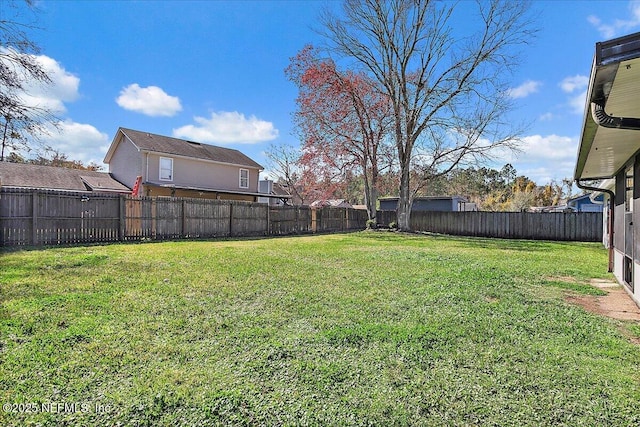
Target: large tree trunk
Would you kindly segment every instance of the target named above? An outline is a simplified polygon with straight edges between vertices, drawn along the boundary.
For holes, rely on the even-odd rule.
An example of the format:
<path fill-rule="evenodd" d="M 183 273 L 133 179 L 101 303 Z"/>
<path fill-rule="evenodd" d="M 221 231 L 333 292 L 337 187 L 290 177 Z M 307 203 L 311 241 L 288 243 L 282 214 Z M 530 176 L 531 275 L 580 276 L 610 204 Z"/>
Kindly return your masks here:
<path fill-rule="evenodd" d="M 399 199 L 397 209 L 397 223 L 400 230 L 408 231 L 411 230 L 410 223 L 410 218 L 412 202 L 410 195 L 409 168 L 407 167 L 402 167 L 401 172 L 399 194 Z"/>
<path fill-rule="evenodd" d="M 378 195 L 378 193 L 374 186 L 369 188 L 365 190 L 365 203 L 367 208 L 368 218 L 370 220 L 376 220 L 377 214 L 376 204 Z"/>
<path fill-rule="evenodd" d="M 376 206 L 378 197 L 378 177 L 377 166 L 375 163 L 371 166 L 371 170 L 370 172 L 371 176 L 370 178 L 366 160 L 360 165 L 362 166 L 364 182 L 364 189 L 365 203 L 367 210 L 369 220 L 376 220 L 377 214 Z"/>
<path fill-rule="evenodd" d="M 6 144 L 7 134 L 8 123 L 8 119 L 6 118 L 5 117 L 5 122 L 2 140 L 2 146 L 0 156 L 0 161 L 4 161 L 4 156 Z"/>

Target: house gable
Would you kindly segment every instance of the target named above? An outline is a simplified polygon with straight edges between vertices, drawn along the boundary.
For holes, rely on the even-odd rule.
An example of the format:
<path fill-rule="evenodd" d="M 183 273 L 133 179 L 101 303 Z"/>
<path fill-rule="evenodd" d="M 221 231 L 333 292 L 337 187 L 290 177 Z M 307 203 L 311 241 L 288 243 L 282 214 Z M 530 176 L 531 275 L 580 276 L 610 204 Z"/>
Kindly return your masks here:
<path fill-rule="evenodd" d="M 132 187 L 135 183 L 137 176 L 144 176 L 144 158 L 139 148 L 122 133 L 118 132 L 115 137 L 104 160 L 109 166 L 109 172 L 118 180 Z"/>

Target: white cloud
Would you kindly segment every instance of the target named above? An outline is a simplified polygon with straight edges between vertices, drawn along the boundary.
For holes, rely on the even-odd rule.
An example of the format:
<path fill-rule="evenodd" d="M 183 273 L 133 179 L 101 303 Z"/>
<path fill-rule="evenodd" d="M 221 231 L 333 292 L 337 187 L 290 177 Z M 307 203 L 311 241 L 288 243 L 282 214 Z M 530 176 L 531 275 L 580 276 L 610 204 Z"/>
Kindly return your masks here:
<path fill-rule="evenodd" d="M 92 125 L 79 123 L 68 118 L 57 123 L 57 128 L 50 124 L 44 126 L 45 131 L 37 141 L 31 141 L 31 146 L 40 150 L 39 146 L 50 147 L 67 156 L 72 160 L 79 160 L 86 164 L 94 162 L 101 166 L 110 142 L 108 135 L 101 132 Z M 80 96 L 79 92 L 80 78 L 65 70 L 63 66 L 54 59 L 44 55 L 33 56 L 51 80 L 51 84 L 44 84 L 25 77 L 24 88 L 26 92 L 18 94 L 28 106 L 36 106 L 46 108 L 56 115 L 64 115 L 67 111 L 65 104 L 76 101 Z M 0 47 L 0 53 L 7 52 L 6 48 Z"/>
<path fill-rule="evenodd" d="M 609 39 L 629 32 L 639 26 L 640 26 L 640 0 L 631 0 L 628 5 L 629 13 L 629 19 L 624 20 L 620 19 L 616 19 L 611 23 L 603 23 L 599 17 L 592 15 L 587 18 L 587 21 L 593 25 L 600 33 L 603 38 Z"/>
<path fill-rule="evenodd" d="M 527 160 L 552 160 L 550 161 L 572 160 L 576 156 L 577 150 L 577 139 L 569 137 L 552 134 L 547 136 L 535 135 L 527 136 L 523 138 L 523 149 L 526 154 Z"/>
<path fill-rule="evenodd" d="M 555 117 L 556 116 L 552 113 L 550 111 L 539 116 L 539 120 L 542 121 L 549 121 L 554 119 Z"/>
<path fill-rule="evenodd" d="M 48 128 L 49 135 L 45 135 L 42 139 L 42 143 L 66 155 L 72 160 L 79 160 L 86 164 L 93 162 L 103 166 L 102 161 L 111 141 L 106 133 L 101 132 L 92 125 L 73 122 L 72 120 L 66 120 L 58 123 L 60 129 Z"/>
<path fill-rule="evenodd" d="M 578 90 L 584 89 L 588 86 L 589 82 L 589 77 L 582 75 L 573 76 L 567 77 L 561 81 L 559 85 L 564 92 L 568 93 L 572 93 Z"/>
<path fill-rule="evenodd" d="M 584 113 L 587 91 L 589 80 L 588 76 L 578 75 L 565 77 L 559 84 L 559 86 L 563 92 L 573 95 L 567 99 L 567 103 L 570 112 L 580 115 Z"/>
<path fill-rule="evenodd" d="M 518 98 L 523 98 L 529 96 L 530 94 L 538 92 L 539 88 L 542 84 L 542 83 L 538 81 L 528 80 L 519 86 L 514 88 L 512 88 L 507 91 L 507 95 L 511 98 L 517 99 Z"/>
<path fill-rule="evenodd" d="M 195 125 L 186 125 L 177 129 L 173 129 L 173 136 L 177 137 L 205 143 L 216 143 L 220 144 L 241 143 L 250 144 L 273 140 L 278 137 L 279 131 L 274 127 L 273 123 L 259 119 L 253 115 L 247 118 L 243 114 L 236 112 L 214 112 L 209 119 L 202 117 L 194 117 Z"/>
<path fill-rule="evenodd" d="M 66 71 L 62 65 L 52 58 L 45 55 L 31 56 L 41 66 L 43 70 L 50 78 L 51 82 L 47 84 L 33 79 L 27 74 L 22 73 L 24 92 L 18 95 L 27 106 L 45 108 L 56 114 L 61 114 L 67 111 L 64 103 L 76 101 L 79 96 L 79 89 L 80 79 L 76 76 Z M 6 53 L 10 51 L 6 48 L 0 47 L 0 53 Z M 14 52 L 13 55 L 20 55 Z"/>
<path fill-rule="evenodd" d="M 150 86 L 142 88 L 136 82 L 122 89 L 116 101 L 119 106 L 127 110 L 138 112 L 153 117 L 161 116 L 168 117 L 173 116 L 183 109 L 178 97 L 168 95 L 160 88 L 156 86 Z"/>
<path fill-rule="evenodd" d="M 574 114 L 584 114 L 587 94 L 586 88 L 583 92 L 570 98 L 569 98 L 568 102 L 571 110 Z"/>
<path fill-rule="evenodd" d="M 523 144 L 520 146 L 521 152 L 506 156 L 503 160 L 511 164 L 515 167 L 519 174 L 527 176 L 539 185 L 544 185 L 553 179 L 558 180 L 573 176 L 577 151 L 578 139 L 570 137 L 552 134 L 547 136 L 537 135 L 531 135 L 523 138 Z"/>

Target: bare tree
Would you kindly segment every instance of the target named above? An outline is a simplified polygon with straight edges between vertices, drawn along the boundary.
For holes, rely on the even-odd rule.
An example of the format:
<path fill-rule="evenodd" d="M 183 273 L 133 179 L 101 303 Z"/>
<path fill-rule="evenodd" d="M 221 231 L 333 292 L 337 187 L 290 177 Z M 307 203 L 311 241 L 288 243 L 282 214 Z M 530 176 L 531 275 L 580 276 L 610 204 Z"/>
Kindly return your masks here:
<path fill-rule="evenodd" d="M 57 120 L 53 113 L 45 106 L 35 105 L 24 98 L 28 93 L 29 85 L 38 84 L 45 85 L 53 83 L 46 71 L 38 61 L 36 55 L 39 50 L 38 46 L 29 38 L 27 32 L 36 29 L 35 24 L 24 16 L 28 12 L 35 13 L 32 0 L 24 0 L 27 8 L 21 7 L 18 1 L 7 0 L 0 3 L 0 135 L 2 146 L 0 152 L 0 161 L 4 160 L 7 149 L 30 151 L 29 142 L 47 133 L 48 126 L 56 126 Z"/>
<path fill-rule="evenodd" d="M 301 153 L 299 149 L 286 144 L 271 144 L 266 153 L 268 160 L 267 168 L 276 175 L 276 181 L 285 186 L 293 197 L 292 203 L 296 204 L 308 204 L 310 201 L 309 190 L 309 186 L 300 165 L 300 161 Z"/>
<path fill-rule="evenodd" d="M 515 1 L 477 0 L 477 18 L 473 21 L 466 21 L 464 26 L 476 30 L 466 36 L 457 35 L 467 29 L 453 28 L 455 12 L 467 12 L 471 2 L 456 3 L 424 0 L 345 0 L 342 17 L 327 11 L 322 18 L 323 33 L 329 43 L 328 50 L 344 59 L 352 59 L 356 66 L 369 74 L 379 85 L 381 92 L 391 100 L 393 120 L 392 133 L 400 170 L 398 224 L 400 229 L 409 229 L 411 206 L 417 190 L 429 180 L 458 166 L 485 159 L 498 148 L 513 148 L 517 143 L 518 130 L 511 129 L 503 115 L 510 107 L 505 84 L 509 71 L 519 60 L 515 47 L 528 43 L 534 33 L 528 15 L 528 3 Z M 412 185 L 411 176 L 415 170 L 418 182 Z"/>

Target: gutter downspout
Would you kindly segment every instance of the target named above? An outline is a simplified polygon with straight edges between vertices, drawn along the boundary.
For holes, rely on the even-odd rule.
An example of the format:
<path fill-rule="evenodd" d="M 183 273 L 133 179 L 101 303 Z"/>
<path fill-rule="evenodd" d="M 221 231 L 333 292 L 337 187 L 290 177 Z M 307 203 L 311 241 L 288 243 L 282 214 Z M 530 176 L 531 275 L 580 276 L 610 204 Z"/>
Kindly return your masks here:
<path fill-rule="evenodd" d="M 630 130 L 640 130 L 640 118 L 617 117 L 611 116 L 606 113 L 602 102 L 594 101 L 591 104 L 592 117 L 596 124 L 603 127 L 608 128 Z"/>
<path fill-rule="evenodd" d="M 613 227 L 614 223 L 615 201 L 614 199 L 615 195 L 614 191 L 611 190 L 594 187 L 589 186 L 581 183 L 581 180 L 577 179 L 575 182 L 577 187 L 581 189 L 600 192 L 605 193 L 609 195 L 609 213 L 607 221 L 609 233 L 608 238 L 608 272 L 611 273 L 613 272 L 614 264 L 614 229 Z"/>

